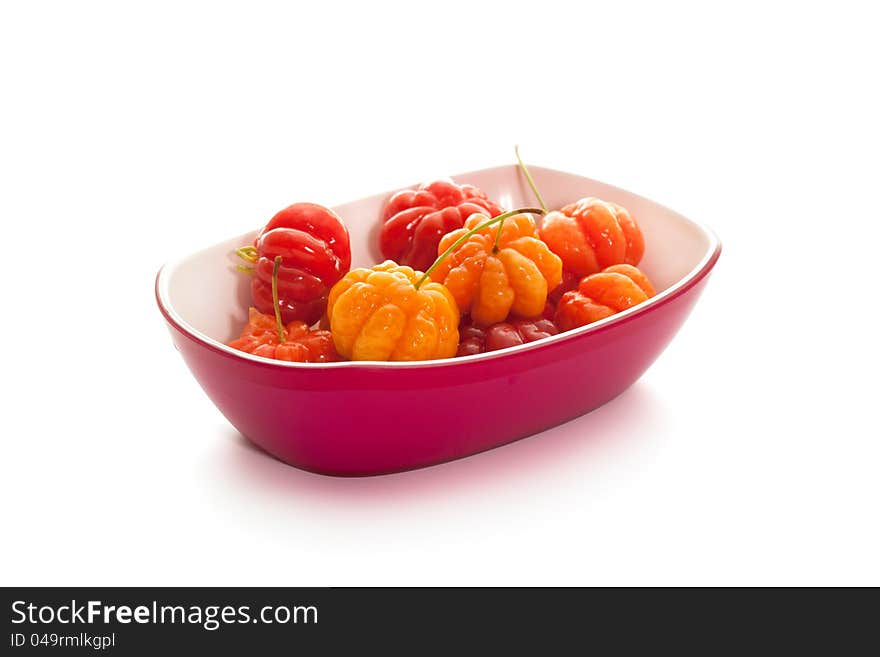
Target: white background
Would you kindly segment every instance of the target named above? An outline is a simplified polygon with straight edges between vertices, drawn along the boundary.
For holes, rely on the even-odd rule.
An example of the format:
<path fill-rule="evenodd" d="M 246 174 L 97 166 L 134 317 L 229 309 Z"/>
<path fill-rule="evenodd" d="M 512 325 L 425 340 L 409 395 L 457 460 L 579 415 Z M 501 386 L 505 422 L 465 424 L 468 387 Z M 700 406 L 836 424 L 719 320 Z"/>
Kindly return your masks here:
<path fill-rule="evenodd" d="M 182 585 L 499 584 L 880 584 L 877 307 L 880 299 L 878 184 L 878 46 L 875 17 L 849 3 L 737 3 L 724 10 L 700 4 L 542 3 L 530 3 L 341 4 L 105 3 L 5 3 L 0 14 L 0 213 L 4 230 L 2 457 L 0 461 L 2 584 Z M 407 474 L 352 480 L 327 478 L 290 468 L 249 447 L 205 397 L 174 349 L 153 300 L 153 277 L 163 261 L 261 225 L 277 210 L 298 199 L 333 204 L 445 174 L 511 162 L 516 141 L 531 162 L 594 177 L 645 195 L 715 228 L 726 248 L 705 294 L 674 343 L 631 391 L 596 412 L 541 435 L 462 461 Z"/>

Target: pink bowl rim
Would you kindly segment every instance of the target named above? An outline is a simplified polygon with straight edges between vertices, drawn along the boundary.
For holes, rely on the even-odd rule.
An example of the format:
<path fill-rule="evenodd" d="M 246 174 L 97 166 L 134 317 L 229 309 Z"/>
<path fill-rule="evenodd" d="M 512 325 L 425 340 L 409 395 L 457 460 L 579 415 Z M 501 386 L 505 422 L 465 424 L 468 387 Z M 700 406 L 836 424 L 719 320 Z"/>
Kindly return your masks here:
<path fill-rule="evenodd" d="M 669 287 L 648 300 L 629 309 L 594 323 L 529 343 L 485 353 L 444 359 L 421 361 L 345 361 L 329 363 L 301 363 L 276 360 L 250 354 L 232 348 L 202 333 L 191 326 L 176 313 L 167 299 L 167 270 L 185 258 L 164 264 L 156 275 L 154 291 L 157 304 L 166 321 L 180 333 L 203 346 L 224 356 L 252 362 L 259 365 L 280 368 L 307 369 L 352 368 L 408 368 L 449 367 L 499 358 L 546 347 L 592 334 L 602 332 L 610 328 L 627 323 L 642 315 L 670 302 L 687 291 L 705 277 L 712 269 L 720 256 L 722 248 L 720 240 L 711 229 L 660 204 L 623 189 L 600 182 L 605 186 L 652 203 L 672 213 L 701 231 L 708 238 L 709 246 L 700 262 L 686 275 Z M 492 168 L 454 175 L 452 179 L 465 178 L 478 172 L 484 172 Z M 573 174 L 544 167 L 539 167 L 546 171 L 566 175 Z M 389 195 L 403 187 L 385 193 Z"/>

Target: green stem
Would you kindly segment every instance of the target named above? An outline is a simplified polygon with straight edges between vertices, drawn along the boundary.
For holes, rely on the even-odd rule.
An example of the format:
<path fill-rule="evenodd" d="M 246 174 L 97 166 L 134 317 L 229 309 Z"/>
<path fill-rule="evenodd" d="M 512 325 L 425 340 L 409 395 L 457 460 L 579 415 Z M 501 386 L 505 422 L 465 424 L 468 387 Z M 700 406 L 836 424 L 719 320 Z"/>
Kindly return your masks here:
<path fill-rule="evenodd" d="M 497 254 L 499 247 L 500 237 L 503 229 L 504 223 L 503 219 L 499 224 L 496 233 L 492 251 L 493 254 Z"/>
<path fill-rule="evenodd" d="M 531 175 L 521 158 L 518 147 L 518 145 L 515 145 L 515 152 L 518 163 L 527 180 L 528 183 L 545 214 L 549 211 Z"/>
<path fill-rule="evenodd" d="M 506 219 L 519 214 L 534 214 L 543 215 L 545 211 L 538 208 L 521 208 L 503 213 L 480 224 L 465 233 L 444 251 L 424 273 L 415 286 L 417 290 L 428 279 L 430 275 L 443 260 L 456 250 L 470 237 L 485 228 L 504 221 Z M 497 244 L 497 235 L 496 237 L 496 246 Z"/>
<path fill-rule="evenodd" d="M 275 256 L 272 277 L 272 291 L 273 305 L 277 326 L 278 335 L 280 344 L 285 342 L 284 331 L 284 327 L 281 316 L 278 292 L 278 274 L 282 261 L 282 256 Z"/>
<path fill-rule="evenodd" d="M 256 248 L 252 246 L 245 246 L 237 249 L 233 252 L 241 259 L 250 264 L 246 265 L 236 264 L 235 269 L 241 272 L 251 275 L 254 273 L 254 269 L 251 265 L 255 264 L 259 258 Z"/>
<path fill-rule="evenodd" d="M 243 260 L 251 264 L 255 263 L 259 258 L 257 250 L 252 246 L 245 246 L 239 248 L 235 250 L 235 254 Z"/>

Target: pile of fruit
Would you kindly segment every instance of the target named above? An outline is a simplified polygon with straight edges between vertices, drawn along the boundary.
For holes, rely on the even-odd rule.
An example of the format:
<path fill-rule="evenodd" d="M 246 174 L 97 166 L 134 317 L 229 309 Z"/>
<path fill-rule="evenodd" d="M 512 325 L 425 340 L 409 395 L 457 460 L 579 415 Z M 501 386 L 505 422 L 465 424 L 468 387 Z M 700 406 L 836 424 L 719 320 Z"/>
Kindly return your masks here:
<path fill-rule="evenodd" d="M 474 186 L 441 179 L 391 196 L 381 217 L 380 250 L 387 260 L 370 268 L 351 269 L 350 237 L 342 219 L 326 207 L 301 202 L 276 213 L 251 244 L 236 251 L 246 263 L 237 268 L 251 275 L 252 309 L 240 337 L 228 345 L 242 351 L 277 360 L 317 363 L 343 360 L 416 361 L 472 355 L 528 343 L 595 322 L 639 304 L 654 295 L 653 286 L 637 266 L 644 253 L 644 239 L 636 220 L 622 206 L 595 198 L 583 198 L 550 212 L 521 159 L 520 164 L 541 207 L 504 210 Z"/>

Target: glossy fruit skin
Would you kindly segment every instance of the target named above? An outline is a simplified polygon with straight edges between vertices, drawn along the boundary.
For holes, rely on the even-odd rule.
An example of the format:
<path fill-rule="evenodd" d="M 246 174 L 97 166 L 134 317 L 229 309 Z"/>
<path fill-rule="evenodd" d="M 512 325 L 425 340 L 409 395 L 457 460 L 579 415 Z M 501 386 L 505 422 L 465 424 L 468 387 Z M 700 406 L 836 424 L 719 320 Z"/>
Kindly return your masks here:
<path fill-rule="evenodd" d="M 643 256 L 645 247 L 644 237 L 635 219 L 622 206 L 593 197 L 585 197 L 556 211 L 550 212 L 543 218 L 540 235 L 554 253 L 562 259 L 564 269 L 580 278 L 600 271 L 609 266 L 617 264 L 637 265 Z"/>
<path fill-rule="evenodd" d="M 458 327 L 460 318 L 457 306 L 449 291 L 442 285 L 427 279 L 417 290 L 415 286 L 423 275 L 409 267 L 387 261 L 370 269 L 362 268 L 351 271 L 334 286 L 329 295 L 327 312 L 336 349 L 345 358 L 358 361 L 411 361 L 449 358 L 455 355 L 459 341 Z"/>
<path fill-rule="evenodd" d="M 420 185 L 418 189 L 401 190 L 390 197 L 383 211 L 383 224 L 380 236 L 380 249 L 383 257 L 424 272 L 433 262 L 437 255 L 437 247 L 442 237 L 449 232 L 462 227 L 469 216 L 475 213 L 482 213 L 494 217 L 503 211 L 498 205 L 488 199 L 482 191 L 471 185 L 459 185 L 448 179 L 441 179 Z"/>
<path fill-rule="evenodd" d="M 636 267 L 624 264 L 611 266 L 598 273 L 583 278 L 579 284 L 578 289 L 567 292 L 563 295 L 556 309 L 555 322 L 561 331 L 566 331 L 595 322 L 632 307 L 647 300 L 655 294 L 653 287 L 647 277 Z"/>
<path fill-rule="evenodd" d="M 501 322 L 484 329 L 469 323 L 460 327 L 460 338 L 457 356 L 465 356 L 488 352 L 533 342 L 560 333 L 552 319 L 542 317 L 537 319 L 515 319 L 508 322 Z"/>
<path fill-rule="evenodd" d="M 510 316 L 521 318 L 537 318 L 543 313 L 549 292 L 559 284 L 562 274 L 561 260 L 537 236 L 535 222 L 529 214 L 519 214 L 506 219 L 501 226 L 489 226 L 472 235 L 452 253 L 440 262 L 431 275 L 434 280 L 445 284 L 455 299 L 462 314 L 469 314 L 475 325 L 485 327 L 504 321 Z M 461 237 L 488 219 L 487 215 L 472 215 L 462 228 L 445 235 L 438 246 L 438 252 L 443 253 Z"/>
<path fill-rule="evenodd" d="M 261 313 L 253 306 L 249 311 L 249 319 L 239 338 L 229 343 L 229 346 L 244 352 L 271 359 L 307 363 L 322 363 L 339 361 L 330 332 L 325 330 L 312 330 L 302 321 L 293 321 L 284 328 L 285 342 L 280 342 L 275 317 Z"/>
<path fill-rule="evenodd" d="M 554 304 L 558 304 L 562 296 L 567 292 L 577 288 L 581 278 L 582 278 L 571 272 L 563 269 L 562 277 L 560 283 L 552 290 L 548 294 L 548 300 Z"/>
<path fill-rule="evenodd" d="M 299 320 L 310 326 L 319 320 L 325 311 L 329 289 L 350 269 L 351 257 L 349 234 L 341 219 L 330 209 L 311 203 L 297 203 L 277 213 L 258 234 L 254 242 L 258 257 L 255 264 L 251 290 L 254 305 L 261 313 L 274 314 L 272 294 L 272 274 L 275 256 L 282 256 L 282 264 L 278 273 L 278 295 L 282 320 L 285 324 Z"/>

